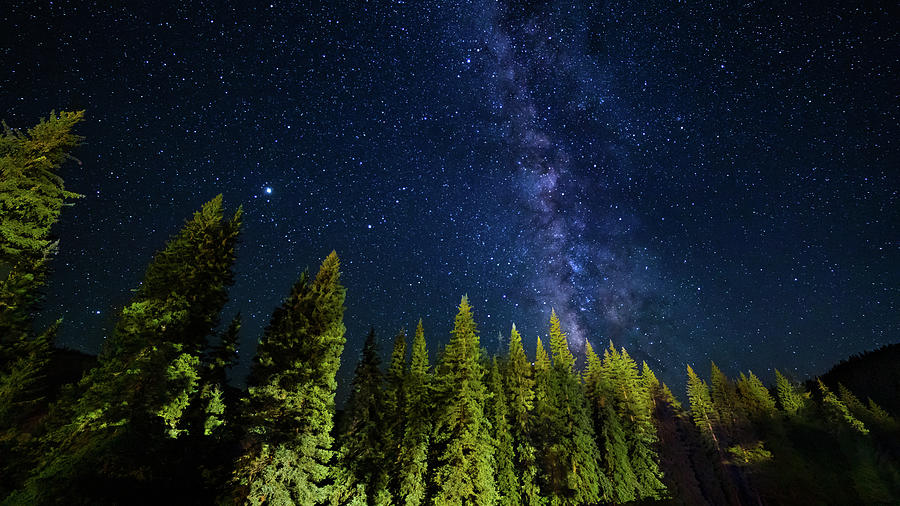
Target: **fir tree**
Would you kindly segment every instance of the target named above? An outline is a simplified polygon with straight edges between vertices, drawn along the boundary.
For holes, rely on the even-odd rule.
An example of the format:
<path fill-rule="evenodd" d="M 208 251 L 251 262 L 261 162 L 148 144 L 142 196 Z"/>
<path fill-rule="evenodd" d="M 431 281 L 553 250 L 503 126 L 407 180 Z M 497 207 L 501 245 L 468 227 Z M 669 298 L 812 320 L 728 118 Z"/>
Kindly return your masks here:
<path fill-rule="evenodd" d="M 687 393 L 690 404 L 692 418 L 695 424 L 706 437 L 715 444 L 716 450 L 720 452 L 718 439 L 715 429 L 717 420 L 715 408 L 711 399 L 709 388 L 705 381 L 698 377 L 691 367 L 687 366 L 688 379 L 687 388 Z"/>
<path fill-rule="evenodd" d="M 740 378 L 737 384 L 737 388 L 742 402 L 743 410 L 751 417 L 756 420 L 771 418 L 776 412 L 775 400 L 773 399 L 768 390 L 759 379 L 750 371 L 748 377 L 741 373 Z"/>
<path fill-rule="evenodd" d="M 374 504 L 390 504 L 387 487 L 388 476 L 386 466 L 390 461 L 385 458 L 385 430 L 384 393 L 382 389 L 382 373 L 380 369 L 380 354 L 373 328 L 369 333 L 364 345 L 362 357 L 356 369 L 344 418 L 340 439 L 340 448 L 335 468 L 336 480 L 333 503 L 338 504 L 366 503 L 367 498 L 371 498 Z"/>
<path fill-rule="evenodd" d="M 782 410 L 790 417 L 794 416 L 807 405 L 808 394 L 804 393 L 800 388 L 794 385 L 783 375 L 777 369 L 775 370 L 776 380 L 776 387 L 777 397 Z"/>
<path fill-rule="evenodd" d="M 495 476 L 499 499 L 498 504 L 504 506 L 519 505 L 521 500 L 522 492 L 515 470 L 515 461 L 514 442 L 512 437 L 507 400 L 503 385 L 503 376 L 497 357 L 493 357 L 491 365 L 488 382 L 490 390 L 491 398 L 488 404 L 487 414 L 492 426 L 495 462 Z"/>
<path fill-rule="evenodd" d="M 518 471 L 522 494 L 519 503 L 529 506 L 537 506 L 544 503 L 537 480 L 537 452 L 532 442 L 533 432 L 532 410 L 535 404 L 534 381 L 532 371 L 532 367 L 525 353 L 520 334 L 513 324 L 510 336 L 507 370 L 505 377 L 505 385 L 508 396 L 510 416 L 510 430 L 515 446 L 515 467 Z"/>
<path fill-rule="evenodd" d="M 63 179 L 57 173 L 66 159 L 72 158 L 70 153 L 84 139 L 72 131 L 83 118 L 83 111 L 50 113 L 50 117 L 24 132 L 10 128 L 4 122 L 0 142 L 0 442 L 0 454 L 14 451 L 7 443 L 27 437 L 14 434 L 22 421 L 34 414 L 36 409 L 44 404 L 45 390 L 44 379 L 53 341 L 59 322 L 36 334 L 32 328 L 34 314 L 41 296 L 40 290 L 46 279 L 50 259 L 56 248 L 50 233 L 67 201 L 82 196 L 65 190 Z"/>
<path fill-rule="evenodd" d="M 49 432 L 46 438 L 47 455 L 34 472 L 21 498 L 38 502 L 57 493 L 82 494 L 87 498 L 104 494 L 135 493 L 134 488 L 145 486 L 168 471 L 154 469 L 154 451 L 165 446 L 165 438 L 181 437 L 192 424 L 186 419 L 189 405 L 198 399 L 202 371 L 198 343 L 212 333 L 232 278 L 231 271 L 241 218 L 240 208 L 231 218 L 224 218 L 220 195 L 203 206 L 154 258 L 148 267 L 142 286 L 122 312 L 113 334 L 98 359 L 98 366 L 80 381 L 80 394 L 71 406 L 59 407 L 58 411 L 68 413 L 69 418 Z M 167 290 L 148 290 L 165 274 L 166 259 L 174 256 L 184 259 L 185 264 L 177 266 L 182 277 L 169 276 Z M 189 301 L 199 299 L 218 303 L 190 305 Z M 146 448 L 144 455 L 134 455 L 132 448 Z M 97 480 L 108 482 L 108 487 L 95 487 Z M 196 322 L 208 322 L 201 328 Z"/>
<path fill-rule="evenodd" d="M 433 477 L 435 488 L 434 505 L 493 505 L 497 500 L 492 453 L 493 447 L 490 435 L 490 425 L 484 413 L 486 391 L 483 381 L 483 367 L 480 361 L 480 351 L 478 334 L 467 298 L 462 297 L 451 338 L 441 358 L 436 381 L 443 404 L 437 412 L 434 434 L 438 452 Z"/>
<path fill-rule="evenodd" d="M 604 360 L 599 359 L 591 344 L 586 342 L 587 363 L 585 374 L 585 386 L 588 397 L 592 404 L 600 451 L 602 468 L 612 483 L 611 500 L 615 503 L 626 503 L 636 499 L 639 486 L 637 478 L 632 468 L 626 434 L 620 415 L 616 412 L 614 399 L 616 391 L 614 381 L 619 375 L 618 353 L 610 342 L 610 348 L 604 352 Z"/>
<path fill-rule="evenodd" d="M 290 295 L 275 312 L 258 347 L 248 382 L 249 390 L 247 453 L 238 461 L 235 472 L 237 499 L 253 504 L 283 504 L 314 505 L 326 501 L 330 495 L 328 480 L 333 453 L 331 432 L 333 427 L 335 380 L 345 340 L 343 319 L 345 292 L 339 281 L 339 259 L 333 251 L 323 262 L 318 273 L 311 283 L 305 273 L 292 289 Z"/>
<path fill-rule="evenodd" d="M 384 422 L 384 439 L 385 465 L 391 478 L 390 491 L 396 491 L 398 485 L 396 478 L 398 472 L 397 465 L 400 448 L 404 434 L 405 415 L 405 400 L 404 383 L 408 374 L 406 358 L 407 351 L 406 332 L 402 329 L 395 337 L 387 371 L 385 375 L 384 398 L 382 413 Z"/>
<path fill-rule="evenodd" d="M 864 423 L 857 418 L 851 413 L 846 404 L 839 399 L 819 378 L 817 382 L 822 398 L 822 406 L 826 419 L 830 422 L 832 429 L 836 432 L 840 432 L 845 428 L 849 428 L 861 434 L 865 435 L 869 432 Z"/>
<path fill-rule="evenodd" d="M 398 479 L 399 484 L 398 503 L 409 506 L 417 506 L 424 504 L 427 487 L 427 460 L 430 443 L 429 437 L 431 430 L 428 395 L 430 380 L 428 358 L 422 321 L 419 320 L 413 339 L 409 372 L 405 378 L 403 390 L 405 393 L 404 417 L 406 424 L 398 459 L 399 474 Z"/>
<path fill-rule="evenodd" d="M 554 405 L 553 416 L 550 420 L 549 440 L 546 448 L 547 464 L 545 468 L 548 488 L 552 493 L 550 500 L 551 504 L 574 504 L 597 503 L 611 491 L 610 483 L 597 464 L 598 450 L 583 387 L 574 370 L 575 360 L 568 347 L 566 334 L 562 331 L 558 317 L 552 311 L 549 334 L 553 363 L 550 376 L 550 400 Z"/>
<path fill-rule="evenodd" d="M 65 200 L 82 197 L 65 189 L 63 180 L 56 172 L 66 159 L 72 159 L 70 152 L 82 142 L 82 137 L 73 133 L 73 128 L 84 119 L 84 111 L 51 113 L 48 119 L 24 132 L 12 129 L 3 123 L 4 132 L 0 136 L 0 279 L 5 278 L 11 268 L 20 268 L 25 264 L 39 263 L 53 250 L 53 242 L 50 236 L 52 226 L 56 223 Z"/>

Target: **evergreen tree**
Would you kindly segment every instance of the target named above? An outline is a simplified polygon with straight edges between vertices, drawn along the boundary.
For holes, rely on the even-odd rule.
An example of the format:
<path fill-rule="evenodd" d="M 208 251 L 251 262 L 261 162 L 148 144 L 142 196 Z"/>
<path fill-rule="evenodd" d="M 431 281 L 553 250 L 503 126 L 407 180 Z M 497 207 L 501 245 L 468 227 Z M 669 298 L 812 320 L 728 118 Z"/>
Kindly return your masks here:
<path fill-rule="evenodd" d="M 790 417 L 794 416 L 807 405 L 808 394 L 802 391 L 800 387 L 794 385 L 783 375 L 777 369 L 775 370 L 776 380 L 776 389 L 778 400 L 782 410 Z"/>
<path fill-rule="evenodd" d="M 719 444 L 715 429 L 717 422 L 717 414 L 710 396 L 709 388 L 705 381 L 698 377 L 691 367 L 687 366 L 688 379 L 687 388 L 687 393 L 690 404 L 692 418 L 695 424 L 706 437 L 715 444 L 716 449 L 720 452 Z"/>
<path fill-rule="evenodd" d="M 385 375 L 384 398 L 382 413 L 383 419 L 385 467 L 391 477 L 391 482 L 389 488 L 392 492 L 397 490 L 398 484 L 396 480 L 398 473 L 397 466 L 400 448 L 404 435 L 405 413 L 405 400 L 404 383 L 408 374 L 406 358 L 407 351 L 406 332 L 402 330 L 395 336 L 388 369 Z"/>
<path fill-rule="evenodd" d="M 514 442 L 512 437 L 507 400 L 503 385 L 503 376 L 497 357 L 493 357 L 491 365 L 488 382 L 490 390 L 491 398 L 488 404 L 487 414 L 492 426 L 495 462 L 495 478 L 499 499 L 498 504 L 504 506 L 519 505 L 521 500 L 522 490 L 515 469 L 515 461 Z"/>
<path fill-rule="evenodd" d="M 510 416 L 510 430 L 515 447 L 515 467 L 518 471 L 522 494 L 518 502 L 527 506 L 537 506 L 544 503 L 537 480 L 537 452 L 532 442 L 533 428 L 532 410 L 535 404 L 535 383 L 532 372 L 532 367 L 525 353 L 520 334 L 513 324 L 510 336 L 507 370 L 505 377 L 505 385 L 508 396 Z"/>
<path fill-rule="evenodd" d="M 66 159 L 72 159 L 70 152 L 82 142 L 82 137 L 73 133 L 73 128 L 84 119 L 84 111 L 51 113 L 48 119 L 24 132 L 12 129 L 3 123 L 3 132 L 0 136 L 0 279 L 5 278 L 12 268 L 22 268 L 24 264 L 33 264 L 26 271 L 33 271 L 34 263 L 41 263 L 54 247 L 50 233 L 66 200 L 82 197 L 65 189 L 63 180 L 56 172 Z"/>
<path fill-rule="evenodd" d="M 382 373 L 380 369 L 380 353 L 373 328 L 369 333 L 364 345 L 362 357 L 356 369 L 344 418 L 337 463 L 335 467 L 336 483 L 333 502 L 337 504 L 364 504 L 371 497 L 373 504 L 391 504 L 387 484 L 388 475 L 386 465 L 390 461 L 385 458 L 385 430 L 384 393 L 382 389 Z"/>
<path fill-rule="evenodd" d="M 433 477 L 435 488 L 434 505 L 492 505 L 498 500 L 494 477 L 493 447 L 490 435 L 490 425 L 484 413 L 486 391 L 483 381 L 484 370 L 480 360 L 479 340 L 476 327 L 467 298 L 463 297 L 456 317 L 451 339 L 442 356 L 436 378 L 437 386 L 443 405 L 439 407 L 434 430 L 438 452 Z"/>
<path fill-rule="evenodd" d="M 759 379 L 750 371 L 748 377 L 741 373 L 737 388 L 741 398 L 742 410 L 755 420 L 767 419 L 773 416 L 776 412 L 775 400 L 773 399 L 768 390 Z"/>
<path fill-rule="evenodd" d="M 422 321 L 419 320 L 413 339 L 409 372 L 405 378 L 403 390 L 405 393 L 404 417 L 406 424 L 398 459 L 399 474 L 398 478 L 399 484 L 398 503 L 409 506 L 418 506 L 425 503 L 427 485 L 428 455 L 430 443 L 431 426 L 429 408 L 429 390 L 430 378 L 427 352 Z"/>
<path fill-rule="evenodd" d="M 83 111 L 50 113 L 50 117 L 24 132 L 10 128 L 4 122 L 0 140 L 0 454 L 15 451 L 9 443 L 28 437 L 16 433 L 21 422 L 35 413 L 36 409 L 45 403 L 45 368 L 49 361 L 52 344 L 59 322 L 36 335 L 32 328 L 34 314 L 41 296 L 40 290 L 46 279 L 50 258 L 56 249 L 51 230 L 67 200 L 82 197 L 65 189 L 63 180 L 57 173 L 66 159 L 72 158 L 70 153 L 84 139 L 72 131 L 83 118 Z M 0 482 L 6 474 L 0 471 Z"/>
<path fill-rule="evenodd" d="M 549 334 L 553 364 L 550 373 L 550 401 L 554 406 L 546 450 L 546 464 L 547 484 L 551 493 L 550 504 L 575 504 L 596 503 L 611 493 L 611 487 L 608 479 L 599 468 L 596 458 L 598 450 L 583 387 L 574 370 L 575 360 L 568 347 L 567 336 L 562 330 L 557 315 L 552 311 Z"/>
<path fill-rule="evenodd" d="M 830 423 L 832 430 L 839 432 L 845 428 L 849 428 L 861 434 L 865 435 L 869 432 L 864 423 L 857 418 L 851 413 L 846 404 L 839 399 L 819 378 L 817 382 L 822 398 L 822 408 L 826 418 Z"/>
<path fill-rule="evenodd" d="M 305 272 L 293 287 L 289 296 L 275 312 L 260 342 L 248 382 L 249 390 L 247 453 L 239 459 L 235 471 L 237 500 L 253 504 L 283 504 L 314 505 L 326 501 L 330 495 L 328 480 L 333 453 L 331 432 L 333 427 L 335 380 L 345 340 L 343 319 L 345 292 L 339 281 L 339 259 L 333 251 L 323 262 L 314 280 L 310 282 Z"/>
<path fill-rule="evenodd" d="M 61 493 L 92 498 L 110 500 L 118 494 L 133 494 L 142 487 L 148 495 L 156 491 L 169 470 L 156 466 L 156 452 L 167 446 L 164 439 L 181 437 L 190 426 L 188 406 L 199 398 L 202 350 L 196 345 L 212 333 L 232 278 L 232 268 L 241 219 L 240 209 L 230 218 L 224 218 L 221 195 L 204 205 L 153 259 L 131 303 L 123 309 L 113 335 L 98 358 L 98 366 L 81 380 L 77 400 L 56 409 L 68 417 L 50 430 L 45 439 L 46 456 L 36 469 L 18 500 L 40 502 Z M 176 267 L 181 276 L 172 276 L 165 272 L 168 258 L 177 257 L 185 262 Z M 160 278 L 168 279 L 165 291 L 156 286 Z M 143 454 L 134 454 L 134 448 L 144 448 Z M 197 300 L 217 302 L 192 305 Z M 203 328 L 196 322 L 207 322 Z"/>
<path fill-rule="evenodd" d="M 594 425 L 598 433 L 598 444 L 600 450 L 602 469 L 612 482 L 611 500 L 615 503 L 626 503 L 636 499 L 639 486 L 637 478 L 632 468 L 626 434 L 621 418 L 616 411 L 614 398 L 616 391 L 614 381 L 619 375 L 618 353 L 610 342 L 610 348 L 604 352 L 604 360 L 599 359 L 591 344 L 586 342 L 587 368 L 585 372 L 585 388 L 593 407 L 595 420 Z"/>

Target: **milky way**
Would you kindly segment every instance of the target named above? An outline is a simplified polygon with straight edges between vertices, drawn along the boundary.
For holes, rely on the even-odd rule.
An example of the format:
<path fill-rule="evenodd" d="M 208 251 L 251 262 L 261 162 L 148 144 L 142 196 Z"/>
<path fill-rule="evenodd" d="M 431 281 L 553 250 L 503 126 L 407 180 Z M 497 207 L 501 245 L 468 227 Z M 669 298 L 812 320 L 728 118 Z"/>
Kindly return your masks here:
<path fill-rule="evenodd" d="M 225 322 L 239 310 L 244 317 L 241 358 L 245 370 L 271 313 L 301 271 L 337 249 L 347 289 L 347 345 L 342 378 L 349 378 L 370 325 L 387 344 L 398 329 L 424 321 L 431 351 L 447 343 L 458 299 L 468 293 L 488 351 L 500 351 L 515 321 L 531 354 L 537 337 L 545 334 L 551 307 L 559 313 L 577 351 L 585 341 L 604 348 L 609 340 L 650 363 L 678 392 L 687 363 L 702 371 L 712 359 L 730 376 L 749 369 L 771 382 L 775 366 L 798 377 L 822 371 L 848 355 L 895 341 L 900 333 L 900 171 L 897 41 L 898 20 L 887 4 L 717 2 L 405 1 L 266 3 L 129 3 L 12 0 L 0 12 L 0 25 L 13 35 L 0 44 L 0 113 L 10 126 L 27 127 L 52 110 L 87 109 L 79 165 L 62 168 L 67 187 L 86 196 L 64 211 L 57 232 L 60 248 L 44 308 L 46 322 L 64 317 L 57 343 L 96 354 L 152 255 L 203 202 L 221 192 L 228 206 L 244 206 L 245 223 Z"/>
<path fill-rule="evenodd" d="M 555 10 L 538 14 L 500 5 L 492 14 L 486 42 L 494 57 L 494 66 L 489 74 L 497 115 L 512 153 L 516 204 L 520 207 L 521 233 L 517 241 L 537 265 L 533 281 L 537 306 L 550 306 L 559 314 L 575 351 L 582 352 L 587 338 L 597 347 L 610 338 L 638 353 L 653 336 L 636 321 L 637 311 L 645 311 L 654 289 L 646 252 L 632 245 L 631 228 L 638 225 L 635 215 L 616 202 L 616 195 L 605 190 L 609 180 L 622 177 L 621 161 L 610 148 L 623 141 L 612 135 L 602 136 L 603 129 L 576 133 L 580 145 L 576 145 L 564 125 L 581 123 L 588 114 L 583 104 L 602 96 L 602 69 L 590 62 L 582 47 L 586 35 L 577 23 L 570 23 Z M 585 153 L 584 143 L 598 152 Z"/>

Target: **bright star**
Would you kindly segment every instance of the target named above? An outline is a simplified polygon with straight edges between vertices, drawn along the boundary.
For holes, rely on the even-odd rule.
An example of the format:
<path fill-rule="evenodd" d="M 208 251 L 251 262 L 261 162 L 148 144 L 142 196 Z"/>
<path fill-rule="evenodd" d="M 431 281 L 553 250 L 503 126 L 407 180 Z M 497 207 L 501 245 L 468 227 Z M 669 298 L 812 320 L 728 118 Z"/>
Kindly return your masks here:
<path fill-rule="evenodd" d="M 267 194 L 271 194 L 273 193 L 273 189 L 272 188 L 267 186 L 267 187 L 264 188 L 265 193 Z"/>

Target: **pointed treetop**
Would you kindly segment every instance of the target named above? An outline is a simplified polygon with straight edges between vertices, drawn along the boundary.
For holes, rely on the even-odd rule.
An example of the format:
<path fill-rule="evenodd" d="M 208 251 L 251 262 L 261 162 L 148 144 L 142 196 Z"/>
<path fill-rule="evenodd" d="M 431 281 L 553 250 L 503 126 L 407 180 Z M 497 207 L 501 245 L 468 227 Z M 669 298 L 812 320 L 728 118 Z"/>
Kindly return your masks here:
<path fill-rule="evenodd" d="M 540 337 L 537 338 L 536 353 L 536 357 L 534 365 L 536 371 L 537 370 L 546 371 L 550 369 L 550 360 L 546 350 L 542 343 Z"/>
<path fill-rule="evenodd" d="M 560 321 L 554 310 L 551 313 L 549 334 L 551 351 L 553 358 L 554 365 L 561 367 L 567 370 L 571 370 L 574 365 L 575 360 L 568 347 L 566 334 L 562 331 Z"/>

